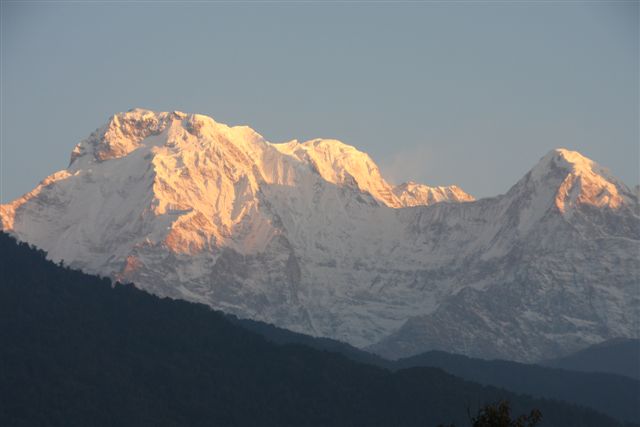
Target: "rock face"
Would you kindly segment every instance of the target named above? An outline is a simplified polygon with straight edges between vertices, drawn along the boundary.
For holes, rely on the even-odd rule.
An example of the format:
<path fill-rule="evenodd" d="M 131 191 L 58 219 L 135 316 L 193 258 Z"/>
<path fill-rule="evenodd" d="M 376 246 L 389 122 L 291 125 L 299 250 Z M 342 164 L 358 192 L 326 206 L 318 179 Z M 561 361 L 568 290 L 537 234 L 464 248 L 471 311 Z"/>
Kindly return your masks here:
<path fill-rule="evenodd" d="M 637 194 L 581 154 L 561 149 L 552 151 L 505 195 L 477 201 L 457 187 L 430 187 L 412 182 L 394 186 L 385 181 L 370 156 L 334 139 L 272 144 L 248 127 L 228 127 L 205 116 L 135 110 L 117 115 L 74 148 L 69 167 L 46 178 L 36 189 L 0 209 L 2 228 L 47 251 L 51 258 L 84 270 L 132 282 L 155 294 L 205 303 L 231 313 L 268 322 L 300 332 L 337 338 L 394 358 L 436 349 L 483 357 L 498 357 L 527 361 L 554 357 L 612 337 L 638 337 L 640 310 L 639 279 L 640 223 Z"/>

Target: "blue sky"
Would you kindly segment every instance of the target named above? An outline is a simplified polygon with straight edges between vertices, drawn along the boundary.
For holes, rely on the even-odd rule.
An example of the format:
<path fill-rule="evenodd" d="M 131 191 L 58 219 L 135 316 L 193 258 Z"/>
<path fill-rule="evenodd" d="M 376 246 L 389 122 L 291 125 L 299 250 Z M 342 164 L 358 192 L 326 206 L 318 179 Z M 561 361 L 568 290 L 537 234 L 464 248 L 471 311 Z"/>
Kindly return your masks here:
<path fill-rule="evenodd" d="M 2 2 L 2 100 L 1 155 L 2 203 L 32 189 L 46 175 L 66 167 L 72 147 L 116 112 L 136 107 L 204 113 L 228 124 L 248 124 L 273 142 L 320 137 L 337 138 L 370 154 L 393 183 L 410 179 L 434 185 L 457 184 L 476 197 L 502 194 L 549 150 L 556 147 L 575 149 L 597 161 L 632 186 L 639 182 L 639 10 L 637 2 L 493 2 L 297 3 L 283 2 L 245 3 Z"/>

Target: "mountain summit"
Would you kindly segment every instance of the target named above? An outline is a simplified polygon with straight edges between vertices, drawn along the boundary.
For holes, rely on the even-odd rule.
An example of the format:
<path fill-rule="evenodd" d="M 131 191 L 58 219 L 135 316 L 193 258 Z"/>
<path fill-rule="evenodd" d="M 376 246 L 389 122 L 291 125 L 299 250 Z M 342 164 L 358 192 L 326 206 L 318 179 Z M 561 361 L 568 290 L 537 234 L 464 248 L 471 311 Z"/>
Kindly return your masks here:
<path fill-rule="evenodd" d="M 568 149 L 551 151 L 505 195 L 476 201 L 457 187 L 434 187 L 413 183 L 391 186 L 368 155 L 335 139 L 273 144 L 247 126 L 226 126 L 204 115 L 136 109 L 116 115 L 74 148 L 69 167 L 48 177 L 30 193 L 0 208 L 2 228 L 47 251 L 50 257 L 86 271 L 129 281 L 155 294 L 201 302 L 244 317 L 267 321 L 297 331 L 336 338 L 395 358 L 435 348 L 478 356 L 530 360 L 554 357 L 611 337 L 637 337 L 640 303 L 637 288 L 640 233 L 637 195 L 590 160 Z"/>

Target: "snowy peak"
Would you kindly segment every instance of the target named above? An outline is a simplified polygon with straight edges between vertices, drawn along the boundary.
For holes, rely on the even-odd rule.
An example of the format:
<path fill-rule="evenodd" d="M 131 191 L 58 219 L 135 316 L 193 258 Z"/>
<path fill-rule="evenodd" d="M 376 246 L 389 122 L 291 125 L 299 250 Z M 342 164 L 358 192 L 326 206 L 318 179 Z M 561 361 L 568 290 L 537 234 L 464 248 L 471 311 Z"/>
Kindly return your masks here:
<path fill-rule="evenodd" d="M 146 109 L 136 108 L 126 112 L 113 115 L 105 125 L 95 130 L 91 135 L 76 146 L 72 153 L 70 164 L 74 164 L 77 159 L 89 155 L 89 160 L 99 162 L 124 157 L 144 145 L 157 144 L 151 137 L 167 132 L 160 145 L 184 148 L 183 142 L 201 142 L 217 143 L 223 141 L 234 143 L 242 141 L 242 149 L 248 148 L 246 144 L 251 145 L 264 140 L 259 134 L 249 127 L 243 126 L 230 127 L 224 124 L 219 123 L 210 117 L 198 114 L 188 114 L 178 111 L 157 113 Z M 184 136 L 185 132 L 196 139 Z"/>
<path fill-rule="evenodd" d="M 348 186 L 369 194 L 379 202 L 386 206 L 396 208 L 419 206 L 424 206 L 440 202 L 463 202 L 475 199 L 457 186 L 433 187 L 413 182 L 404 183 L 394 187 L 384 179 L 377 165 L 368 154 L 360 151 L 354 147 L 333 139 L 314 139 L 301 143 L 295 140 L 285 143 L 273 145 L 282 153 L 293 156 L 297 159 L 307 164 L 326 181 L 343 186 Z"/>
<path fill-rule="evenodd" d="M 148 137 L 162 132 L 171 120 L 184 118 L 184 113 L 163 113 L 157 114 L 151 111 L 142 109 L 133 109 L 127 112 L 113 115 L 104 126 L 99 128 L 74 148 L 71 158 L 71 165 L 79 158 L 88 154 L 98 161 L 103 161 L 122 157 L 127 155 L 139 147 L 141 142 Z"/>
<path fill-rule="evenodd" d="M 448 186 L 429 187 L 429 186 L 411 181 L 393 187 L 393 193 L 405 207 L 410 207 L 424 205 L 428 205 L 441 202 L 462 202 L 475 201 L 474 197 L 468 194 L 456 185 Z"/>
<path fill-rule="evenodd" d="M 354 147 L 337 140 L 329 139 L 314 139 L 301 143 L 294 141 L 283 144 L 276 144 L 275 147 L 281 152 L 293 156 L 299 160 L 310 165 L 315 172 L 328 182 L 342 186 L 348 186 L 369 194 L 384 205 L 391 207 L 400 207 L 401 205 L 392 193 L 392 188 L 381 175 L 378 167 L 368 154 L 358 150 Z"/>
<path fill-rule="evenodd" d="M 609 175 L 607 171 L 598 165 L 592 160 L 582 155 L 581 153 L 563 148 L 558 148 L 552 150 L 545 155 L 531 171 L 534 178 L 539 178 L 547 175 L 557 169 L 565 171 L 568 173 L 583 174 L 589 173 L 596 174 L 608 177 Z"/>
<path fill-rule="evenodd" d="M 575 151 L 559 148 L 548 153 L 540 161 L 523 179 L 529 186 L 544 187 L 554 190 L 553 201 L 554 205 L 564 214 L 569 214 L 573 208 L 579 205 L 589 205 L 600 208 L 618 209 L 632 204 L 633 196 L 631 191 L 626 185 L 615 178 L 605 169 L 590 159 Z"/>

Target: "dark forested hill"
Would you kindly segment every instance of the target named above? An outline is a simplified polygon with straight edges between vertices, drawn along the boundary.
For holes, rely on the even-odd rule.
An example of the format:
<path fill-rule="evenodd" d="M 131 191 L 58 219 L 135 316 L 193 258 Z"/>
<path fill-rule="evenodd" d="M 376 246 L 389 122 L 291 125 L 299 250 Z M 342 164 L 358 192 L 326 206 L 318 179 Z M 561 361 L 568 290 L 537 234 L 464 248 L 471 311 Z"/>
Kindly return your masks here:
<path fill-rule="evenodd" d="M 515 413 L 524 413 L 535 407 L 542 411 L 546 426 L 613 426 L 618 424 L 610 418 L 580 407 L 522 396 L 464 381 L 433 368 L 413 368 L 395 372 L 351 361 L 344 356 L 299 345 L 277 345 L 228 321 L 223 315 L 201 305 L 155 297 L 127 285 L 112 286 L 109 280 L 83 274 L 46 261 L 45 255 L 0 232 L 0 426 L 233 426 L 306 425 L 427 426 L 452 422 L 466 426 L 466 406 L 475 408 L 486 402 L 510 399 Z"/>

